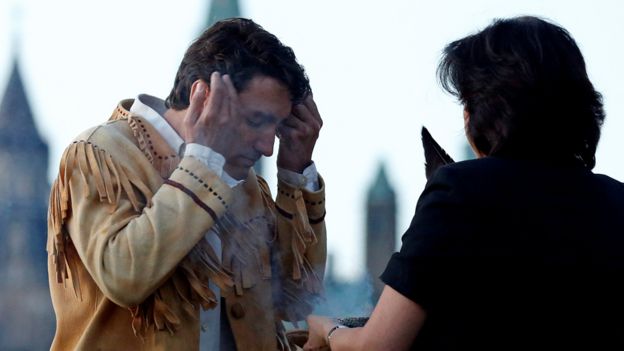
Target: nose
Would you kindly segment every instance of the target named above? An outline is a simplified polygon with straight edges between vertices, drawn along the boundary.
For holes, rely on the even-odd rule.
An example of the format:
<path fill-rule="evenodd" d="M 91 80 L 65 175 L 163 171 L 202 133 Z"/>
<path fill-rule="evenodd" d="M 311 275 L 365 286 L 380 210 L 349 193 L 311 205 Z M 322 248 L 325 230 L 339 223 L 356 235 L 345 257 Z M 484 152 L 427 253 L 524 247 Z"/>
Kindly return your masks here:
<path fill-rule="evenodd" d="M 273 131 L 264 133 L 260 136 L 256 142 L 256 150 L 266 157 L 272 156 L 275 140 L 275 130 L 271 130 Z"/>

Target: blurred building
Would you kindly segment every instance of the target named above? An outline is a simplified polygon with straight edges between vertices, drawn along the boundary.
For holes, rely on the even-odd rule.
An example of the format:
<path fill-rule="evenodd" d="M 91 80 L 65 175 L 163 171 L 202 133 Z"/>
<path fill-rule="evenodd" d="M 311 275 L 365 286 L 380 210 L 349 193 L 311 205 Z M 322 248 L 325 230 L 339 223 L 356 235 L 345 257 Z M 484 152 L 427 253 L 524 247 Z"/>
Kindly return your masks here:
<path fill-rule="evenodd" d="M 354 281 L 344 281 L 336 277 L 333 256 L 330 252 L 327 260 L 324 286 L 325 290 L 323 299 L 317 305 L 313 313 L 315 314 L 341 318 L 350 317 L 368 317 L 372 311 L 374 307 L 372 299 L 373 288 L 371 279 L 366 275 Z"/>
<path fill-rule="evenodd" d="M 391 256 L 396 251 L 396 216 L 397 212 L 395 192 L 388 179 L 385 164 L 380 163 L 376 176 L 368 190 L 366 203 L 365 251 L 365 262 L 366 270 L 364 275 L 355 281 L 342 281 L 335 276 L 334 271 L 333 256 L 328 256 L 325 281 L 325 297 L 317 307 L 314 313 L 336 317 L 365 317 L 370 315 L 380 295 L 384 285 L 379 277 L 385 268 Z M 331 231 L 328 235 L 332 235 Z M 352 243 L 356 245 L 360 243 Z"/>
<path fill-rule="evenodd" d="M 48 290 L 46 240 L 47 234 L 46 213 L 50 186 L 47 179 L 48 155 L 48 147 L 39 134 L 36 128 L 17 59 L 15 57 L 11 70 L 10 76 L 0 103 L 0 243 L 0 324 L 0 350 L 40 350 L 49 349 L 54 331 L 54 317 Z"/>
<path fill-rule="evenodd" d="M 218 21 L 224 19 L 236 17 L 240 17 L 241 13 L 239 4 L 237 0 L 211 0 L 207 25 L 206 29 L 211 26 Z"/>
<path fill-rule="evenodd" d="M 373 290 L 371 298 L 374 303 L 378 300 L 384 285 L 379 277 L 384 270 L 391 256 L 395 252 L 396 244 L 396 198 L 395 191 L 388 181 L 385 166 L 382 162 L 379 167 L 376 178 L 368 191 L 366 207 L 366 246 L 365 255 L 367 271 L 372 282 Z"/>

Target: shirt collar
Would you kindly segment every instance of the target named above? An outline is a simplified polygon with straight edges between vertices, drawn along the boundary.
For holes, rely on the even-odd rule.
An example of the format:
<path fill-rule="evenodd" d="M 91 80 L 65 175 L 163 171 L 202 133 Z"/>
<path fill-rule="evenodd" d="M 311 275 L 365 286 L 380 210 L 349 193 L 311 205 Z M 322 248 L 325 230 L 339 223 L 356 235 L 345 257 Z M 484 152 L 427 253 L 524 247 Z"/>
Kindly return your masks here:
<path fill-rule="evenodd" d="M 162 99 L 146 94 L 139 94 L 130 108 L 131 113 L 141 116 L 158 131 L 170 147 L 174 150 L 180 153 L 181 149 L 184 144 L 183 140 L 174 129 L 167 121 L 164 117 L 164 114 L 167 109 Z"/>

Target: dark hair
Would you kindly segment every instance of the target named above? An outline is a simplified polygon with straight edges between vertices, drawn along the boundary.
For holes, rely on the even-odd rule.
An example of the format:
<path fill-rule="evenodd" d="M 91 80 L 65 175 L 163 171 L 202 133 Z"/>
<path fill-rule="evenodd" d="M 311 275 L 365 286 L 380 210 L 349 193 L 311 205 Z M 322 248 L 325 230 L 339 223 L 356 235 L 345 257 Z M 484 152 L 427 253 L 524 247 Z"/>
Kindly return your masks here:
<path fill-rule="evenodd" d="M 451 43 L 446 47 L 438 69 L 438 77 L 444 89 L 459 98 L 470 117 L 465 130 L 478 150 L 488 155 L 561 160 L 575 158 L 582 161 L 587 168 L 592 169 L 595 164 L 595 153 L 605 115 L 600 94 L 595 90 L 587 75 L 583 56 L 570 34 L 563 28 L 536 17 L 519 17 L 510 19 L 498 19 L 482 31 Z"/>
<path fill-rule="evenodd" d="M 248 82 L 257 74 L 263 75 L 276 79 L 287 86 L 291 96 L 291 100 L 296 103 L 304 99 L 310 91 L 309 81 L 302 66 L 298 64 L 293 50 L 289 47 L 284 45 L 273 35 L 251 20 L 240 18 L 234 18 L 217 22 L 209 28 L 197 39 L 193 42 L 186 52 L 178 69 L 173 88 L 166 100 L 166 107 L 181 110 L 188 107 L 191 87 L 194 81 L 201 79 L 209 84 L 211 74 L 215 71 L 225 74 L 229 74 L 235 87 L 239 91 L 243 90 Z"/>

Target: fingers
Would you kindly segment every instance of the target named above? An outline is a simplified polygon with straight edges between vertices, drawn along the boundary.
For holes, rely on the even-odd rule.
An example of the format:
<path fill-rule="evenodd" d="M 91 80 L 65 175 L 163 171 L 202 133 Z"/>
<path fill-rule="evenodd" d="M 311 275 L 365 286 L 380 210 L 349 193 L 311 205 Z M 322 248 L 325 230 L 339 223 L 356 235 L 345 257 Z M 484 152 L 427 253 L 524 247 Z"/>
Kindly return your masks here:
<path fill-rule="evenodd" d="M 323 120 L 321 119 L 321 115 L 319 112 L 313 97 L 312 98 L 312 94 L 309 94 L 303 101 L 299 106 L 303 106 L 307 109 L 309 113 L 310 114 L 305 117 L 308 117 L 315 121 L 321 128 L 323 125 Z"/>
<path fill-rule="evenodd" d="M 297 117 L 293 114 L 287 118 L 282 121 L 281 124 L 282 125 L 289 128 L 299 129 L 303 129 L 307 127 L 307 124 L 301 119 Z"/>
<path fill-rule="evenodd" d="M 230 75 L 226 74 L 227 75 L 223 75 L 222 79 L 225 87 L 227 91 L 229 98 L 230 96 L 231 101 L 235 103 L 238 102 L 238 94 L 231 79 Z"/>
<path fill-rule="evenodd" d="M 313 133 L 317 134 L 322 126 L 322 121 L 319 116 L 315 116 L 313 112 L 304 104 L 299 104 L 293 107 L 292 115 L 284 122 L 288 122 L 287 125 L 301 129 L 302 132 L 309 133 Z M 296 123 L 297 121 L 302 123 Z"/>
<path fill-rule="evenodd" d="M 294 106 L 292 115 L 303 122 L 308 125 L 315 130 L 319 131 L 322 126 L 323 122 L 318 112 L 316 105 L 313 100 L 309 95 L 303 102 Z"/>
<path fill-rule="evenodd" d="M 311 127 L 298 118 L 291 115 L 291 116 L 281 122 L 277 129 L 277 136 L 282 140 L 290 140 L 308 136 L 314 132 Z"/>
<path fill-rule="evenodd" d="M 238 98 L 238 94 L 231 79 L 230 75 L 223 75 L 223 82 L 227 92 L 228 98 L 228 109 L 229 115 L 233 117 L 238 116 L 238 111 L 239 105 Z"/>
<path fill-rule="evenodd" d="M 216 71 L 211 74 L 210 81 L 210 92 L 207 104 L 206 105 L 199 118 L 198 123 L 207 124 L 212 120 L 218 118 L 223 115 L 224 108 L 229 107 L 229 97 L 223 80 L 219 72 Z"/>
<path fill-rule="evenodd" d="M 203 109 L 204 104 L 206 99 L 206 90 L 207 88 L 206 83 L 201 80 L 196 80 L 193 84 L 191 88 L 191 95 L 187 112 L 185 118 L 185 123 L 190 125 L 194 125 L 199 117 Z"/>
<path fill-rule="evenodd" d="M 303 104 L 311 111 L 312 115 L 317 121 L 320 125 L 321 127 L 323 123 L 319 113 L 318 108 L 313 98 L 312 94 L 310 94 L 304 99 Z"/>
<path fill-rule="evenodd" d="M 280 123 L 278 127 L 277 134 L 280 139 L 288 140 L 294 138 L 311 137 L 315 140 L 318 136 L 323 123 L 315 103 L 311 96 L 308 96 L 303 102 L 294 106 L 293 107 L 291 115 Z"/>
<path fill-rule="evenodd" d="M 308 328 L 308 339 L 304 345 L 303 349 L 307 351 L 314 351 L 329 350 L 328 346 L 325 339 L 323 329 L 322 327 L 323 317 L 311 315 L 307 317 Z"/>

